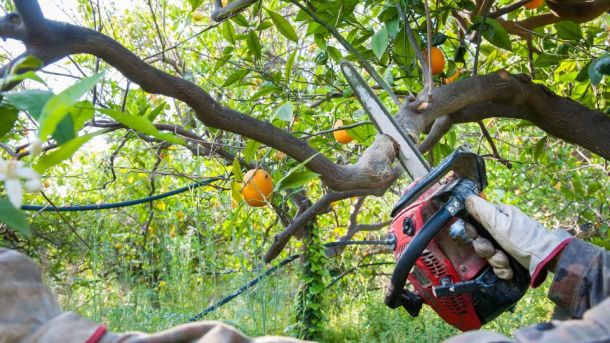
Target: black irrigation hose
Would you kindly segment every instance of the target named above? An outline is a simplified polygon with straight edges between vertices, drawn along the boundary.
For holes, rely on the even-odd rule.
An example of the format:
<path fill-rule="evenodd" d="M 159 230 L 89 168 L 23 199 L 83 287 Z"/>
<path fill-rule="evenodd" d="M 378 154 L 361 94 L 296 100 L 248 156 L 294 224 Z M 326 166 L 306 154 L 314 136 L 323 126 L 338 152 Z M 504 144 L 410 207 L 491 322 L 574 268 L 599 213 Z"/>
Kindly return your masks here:
<path fill-rule="evenodd" d="M 290 263 L 302 255 L 297 254 L 296 255 L 292 255 L 281 261 L 276 265 L 256 277 L 235 291 L 214 304 L 208 307 L 201 312 L 195 315 L 187 321 L 192 322 L 202 319 L 207 314 L 214 311 L 229 302 L 255 285 L 264 278 L 275 272 L 280 268 Z M 325 243 L 324 246 L 326 247 L 346 245 L 387 245 L 391 243 L 386 240 L 363 240 L 361 241 L 340 241 Z"/>
<path fill-rule="evenodd" d="M 151 196 L 144 198 L 126 201 L 114 203 L 91 205 L 80 205 L 57 207 L 50 205 L 40 206 L 42 205 L 22 205 L 21 209 L 28 211 L 42 211 L 65 212 L 71 212 L 86 211 L 112 209 L 136 205 L 139 204 L 146 203 L 161 199 L 178 194 L 203 186 L 208 185 L 224 178 L 212 177 L 175 190 L 160 194 Z"/>

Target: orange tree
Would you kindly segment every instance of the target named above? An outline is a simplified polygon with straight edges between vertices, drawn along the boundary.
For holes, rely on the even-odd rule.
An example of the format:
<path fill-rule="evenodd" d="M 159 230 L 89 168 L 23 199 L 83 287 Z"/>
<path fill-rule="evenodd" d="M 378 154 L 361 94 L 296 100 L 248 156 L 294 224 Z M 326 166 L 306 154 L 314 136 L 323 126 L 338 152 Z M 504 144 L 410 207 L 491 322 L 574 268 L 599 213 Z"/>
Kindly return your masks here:
<path fill-rule="evenodd" d="M 84 196 L 76 199 L 66 189 L 77 185 L 96 192 L 80 180 L 69 181 L 70 171 L 94 161 L 83 157 L 96 141 L 108 153 L 103 160 L 104 174 L 89 173 L 88 183 L 99 183 L 102 193 L 112 186 L 119 193 L 131 188 L 117 186 L 116 158 L 137 170 L 125 180 L 149 187 L 129 194 L 134 197 L 155 193 L 158 178 L 168 174 L 185 181 L 206 172 L 229 175 L 208 203 L 234 208 L 228 215 L 191 201 L 170 217 L 182 217 L 189 206 L 207 214 L 206 223 L 222 220 L 221 235 L 248 235 L 247 221 L 243 218 L 242 169 L 268 169 L 274 185 L 265 217 L 265 233 L 251 250 L 266 263 L 299 244 L 290 240 L 295 236 L 317 244 L 323 238 L 348 240 L 385 227 L 392 196 L 404 187 L 393 142 L 386 136 L 377 136 L 337 68 L 342 59 L 358 64 L 402 125 L 433 164 L 461 144 L 468 143 L 488 159 L 491 199 L 516 204 L 549 225 L 568 225 L 576 233 L 601 244 L 608 243 L 608 163 L 610 152 L 607 77 L 609 70 L 607 1 L 554 0 L 538 5 L 527 1 L 296 1 L 137 1 L 129 8 L 78 0 L 75 23 L 47 20 L 36 0 L 3 1 L 4 16 L 0 20 L 0 37 L 22 42 L 26 52 L 6 50 L 0 125 L 3 176 L 20 161 L 19 168 L 32 168 L 37 172 L 4 188 L 8 196 L 0 198 L 3 243 L 26 249 L 31 245 L 5 226 L 29 233 L 27 217 L 18 208 L 22 186 L 36 192 L 51 175 L 60 180 L 53 201 L 93 201 Z M 163 225 L 164 204 L 152 206 L 128 220 L 140 235 L 133 249 L 114 247 L 128 257 L 150 248 L 152 229 Z M 52 76 L 74 85 L 61 92 L 33 90 L 35 82 L 43 82 Z M 140 261 L 135 269 L 152 268 L 146 279 L 159 288 L 161 269 Z M 37 223 L 31 231 L 36 239 L 54 242 L 43 230 L 54 225 Z M 78 243 L 88 247 L 88 237 L 62 217 Z M 358 141 L 347 145 L 335 144 L 337 135 Z M 160 190 L 182 184 L 164 178 Z M 185 228 L 166 232 L 172 238 L 188 232 Z M 330 205 L 349 198 L 349 209 Z M 343 253 L 343 248 L 328 249 L 329 257 Z M 332 225 L 327 213 L 339 214 Z M 29 199 L 52 201 L 46 196 Z M 170 158 L 181 160 L 172 166 Z"/>

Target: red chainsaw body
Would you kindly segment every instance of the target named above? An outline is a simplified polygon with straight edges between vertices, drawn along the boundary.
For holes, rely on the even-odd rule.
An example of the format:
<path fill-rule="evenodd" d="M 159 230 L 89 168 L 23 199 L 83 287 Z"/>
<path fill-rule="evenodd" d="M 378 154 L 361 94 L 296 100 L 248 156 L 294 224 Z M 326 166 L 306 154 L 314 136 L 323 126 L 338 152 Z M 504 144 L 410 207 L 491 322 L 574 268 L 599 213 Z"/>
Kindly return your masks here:
<path fill-rule="evenodd" d="M 447 277 L 453 283 L 472 280 L 487 266 L 487 262 L 476 254 L 470 244 L 466 244 L 452 238 L 448 229 L 455 220 L 447 224 L 438 236 L 431 241 L 418 259 L 412 271 L 408 276 L 408 280 L 413 287 L 413 291 L 440 316 L 449 324 L 463 331 L 471 330 L 480 328 L 482 324 L 476 310 L 472 295 L 467 293 L 449 296 L 436 297 L 433 291 L 433 287 L 441 285 L 442 280 L 447 281 Z M 391 223 L 390 230 L 396 237 L 396 248 L 393 252 L 397 261 L 412 239 L 424 225 L 427 219 L 435 213 L 438 209 L 432 198 L 441 185 L 437 184 L 429 189 L 413 203 L 399 212 Z M 412 229 L 411 231 L 405 229 L 405 220 Z"/>

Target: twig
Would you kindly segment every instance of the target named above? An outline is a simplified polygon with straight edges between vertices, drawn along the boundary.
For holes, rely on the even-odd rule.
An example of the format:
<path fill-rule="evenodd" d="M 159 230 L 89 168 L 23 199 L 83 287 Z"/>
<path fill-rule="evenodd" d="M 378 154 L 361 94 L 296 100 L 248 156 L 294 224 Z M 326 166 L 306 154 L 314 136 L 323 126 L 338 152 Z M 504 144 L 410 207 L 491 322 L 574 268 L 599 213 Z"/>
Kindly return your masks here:
<path fill-rule="evenodd" d="M 430 66 L 427 62 L 420 48 L 417 43 L 415 36 L 410 26 L 409 21 L 399 2 L 399 4 L 396 5 L 400 15 L 403 19 L 403 22 L 407 36 L 412 47 L 419 62 L 420 62 L 425 80 L 424 79 L 424 84 L 428 84 L 428 76 L 430 73 Z"/>
<path fill-rule="evenodd" d="M 513 11 L 532 1 L 533 0 L 521 0 L 505 7 L 499 9 L 493 12 L 489 13 L 488 17 L 492 18 L 496 18 Z"/>
<path fill-rule="evenodd" d="M 512 166 L 511 162 L 501 157 L 493 140 L 491 136 L 486 128 L 484 124 L 481 120 L 477 121 L 477 122 L 484 136 L 488 142 L 492 150 L 494 157 L 508 168 L 512 168 Z"/>
<path fill-rule="evenodd" d="M 432 80 L 432 71 L 431 65 L 432 67 L 431 46 L 431 21 L 428 0 L 423 0 L 424 4 L 426 19 L 426 23 L 427 31 L 426 29 L 427 41 L 427 57 L 429 69 L 428 67 L 427 72 L 427 95 L 426 93 L 427 99 L 425 100 L 429 101 L 432 93 L 432 89 L 433 85 Z"/>
<path fill-rule="evenodd" d="M 313 133 L 306 133 L 302 136 L 299 138 L 306 139 L 307 139 L 311 137 L 318 136 L 330 133 L 337 131 L 349 129 L 369 124 L 373 124 L 372 122 L 368 121 L 362 121 L 364 122 L 360 122 L 335 128 L 321 131 Z M 295 134 L 299 133 L 299 131 L 294 131 L 296 132 L 292 132 Z"/>
<path fill-rule="evenodd" d="M 535 71 L 534 60 L 533 56 L 534 50 L 533 43 L 531 37 L 527 39 L 528 57 L 529 62 L 530 72 L 532 79 L 535 79 Z"/>
<path fill-rule="evenodd" d="M 0 148 L 1 148 L 7 152 L 10 156 L 16 159 L 18 158 L 18 154 L 14 151 L 7 145 L 4 143 L 0 142 Z"/>
<path fill-rule="evenodd" d="M 82 237 L 77 231 L 75 227 L 64 217 L 62 213 L 58 212 L 56 212 L 61 219 L 67 224 L 70 229 L 79 239 L 89 250 L 90 246 Z M 52 201 L 51 201 L 43 191 L 40 192 L 44 198 L 52 207 L 56 207 Z"/>

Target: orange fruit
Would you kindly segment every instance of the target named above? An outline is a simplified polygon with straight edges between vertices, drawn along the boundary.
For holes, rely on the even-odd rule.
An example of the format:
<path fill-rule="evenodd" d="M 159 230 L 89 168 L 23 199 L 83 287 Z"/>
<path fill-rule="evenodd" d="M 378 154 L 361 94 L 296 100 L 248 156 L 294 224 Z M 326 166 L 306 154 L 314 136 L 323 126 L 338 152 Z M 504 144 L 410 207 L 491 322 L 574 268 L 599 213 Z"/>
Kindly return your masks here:
<path fill-rule="evenodd" d="M 532 0 L 524 5 L 527 9 L 532 10 L 540 7 L 544 2 L 544 0 Z"/>
<path fill-rule="evenodd" d="M 432 63 L 431 68 L 431 72 L 433 76 L 437 75 L 443 72 L 445 65 L 445 59 L 444 54 L 441 49 L 433 46 L 431 49 L 431 61 Z M 427 48 L 422 51 L 427 64 L 428 64 L 428 57 Z"/>
<path fill-rule="evenodd" d="M 243 198 L 250 206 L 257 207 L 261 207 L 267 204 L 266 200 L 268 199 L 273 190 L 273 182 L 271 177 L 264 169 L 251 169 L 244 175 L 241 192 Z"/>
<path fill-rule="evenodd" d="M 333 135 L 334 137 L 339 143 L 344 144 L 350 143 L 353 139 L 346 130 L 336 130 L 338 131 L 333 131 Z M 343 126 L 343 122 L 342 120 L 338 120 L 335 124 L 333 128 L 338 128 Z"/>
<path fill-rule="evenodd" d="M 453 75 L 448 77 L 443 80 L 443 83 L 446 84 L 452 83 L 454 81 L 459 77 L 462 71 L 461 69 L 457 69 L 455 73 Z"/>

